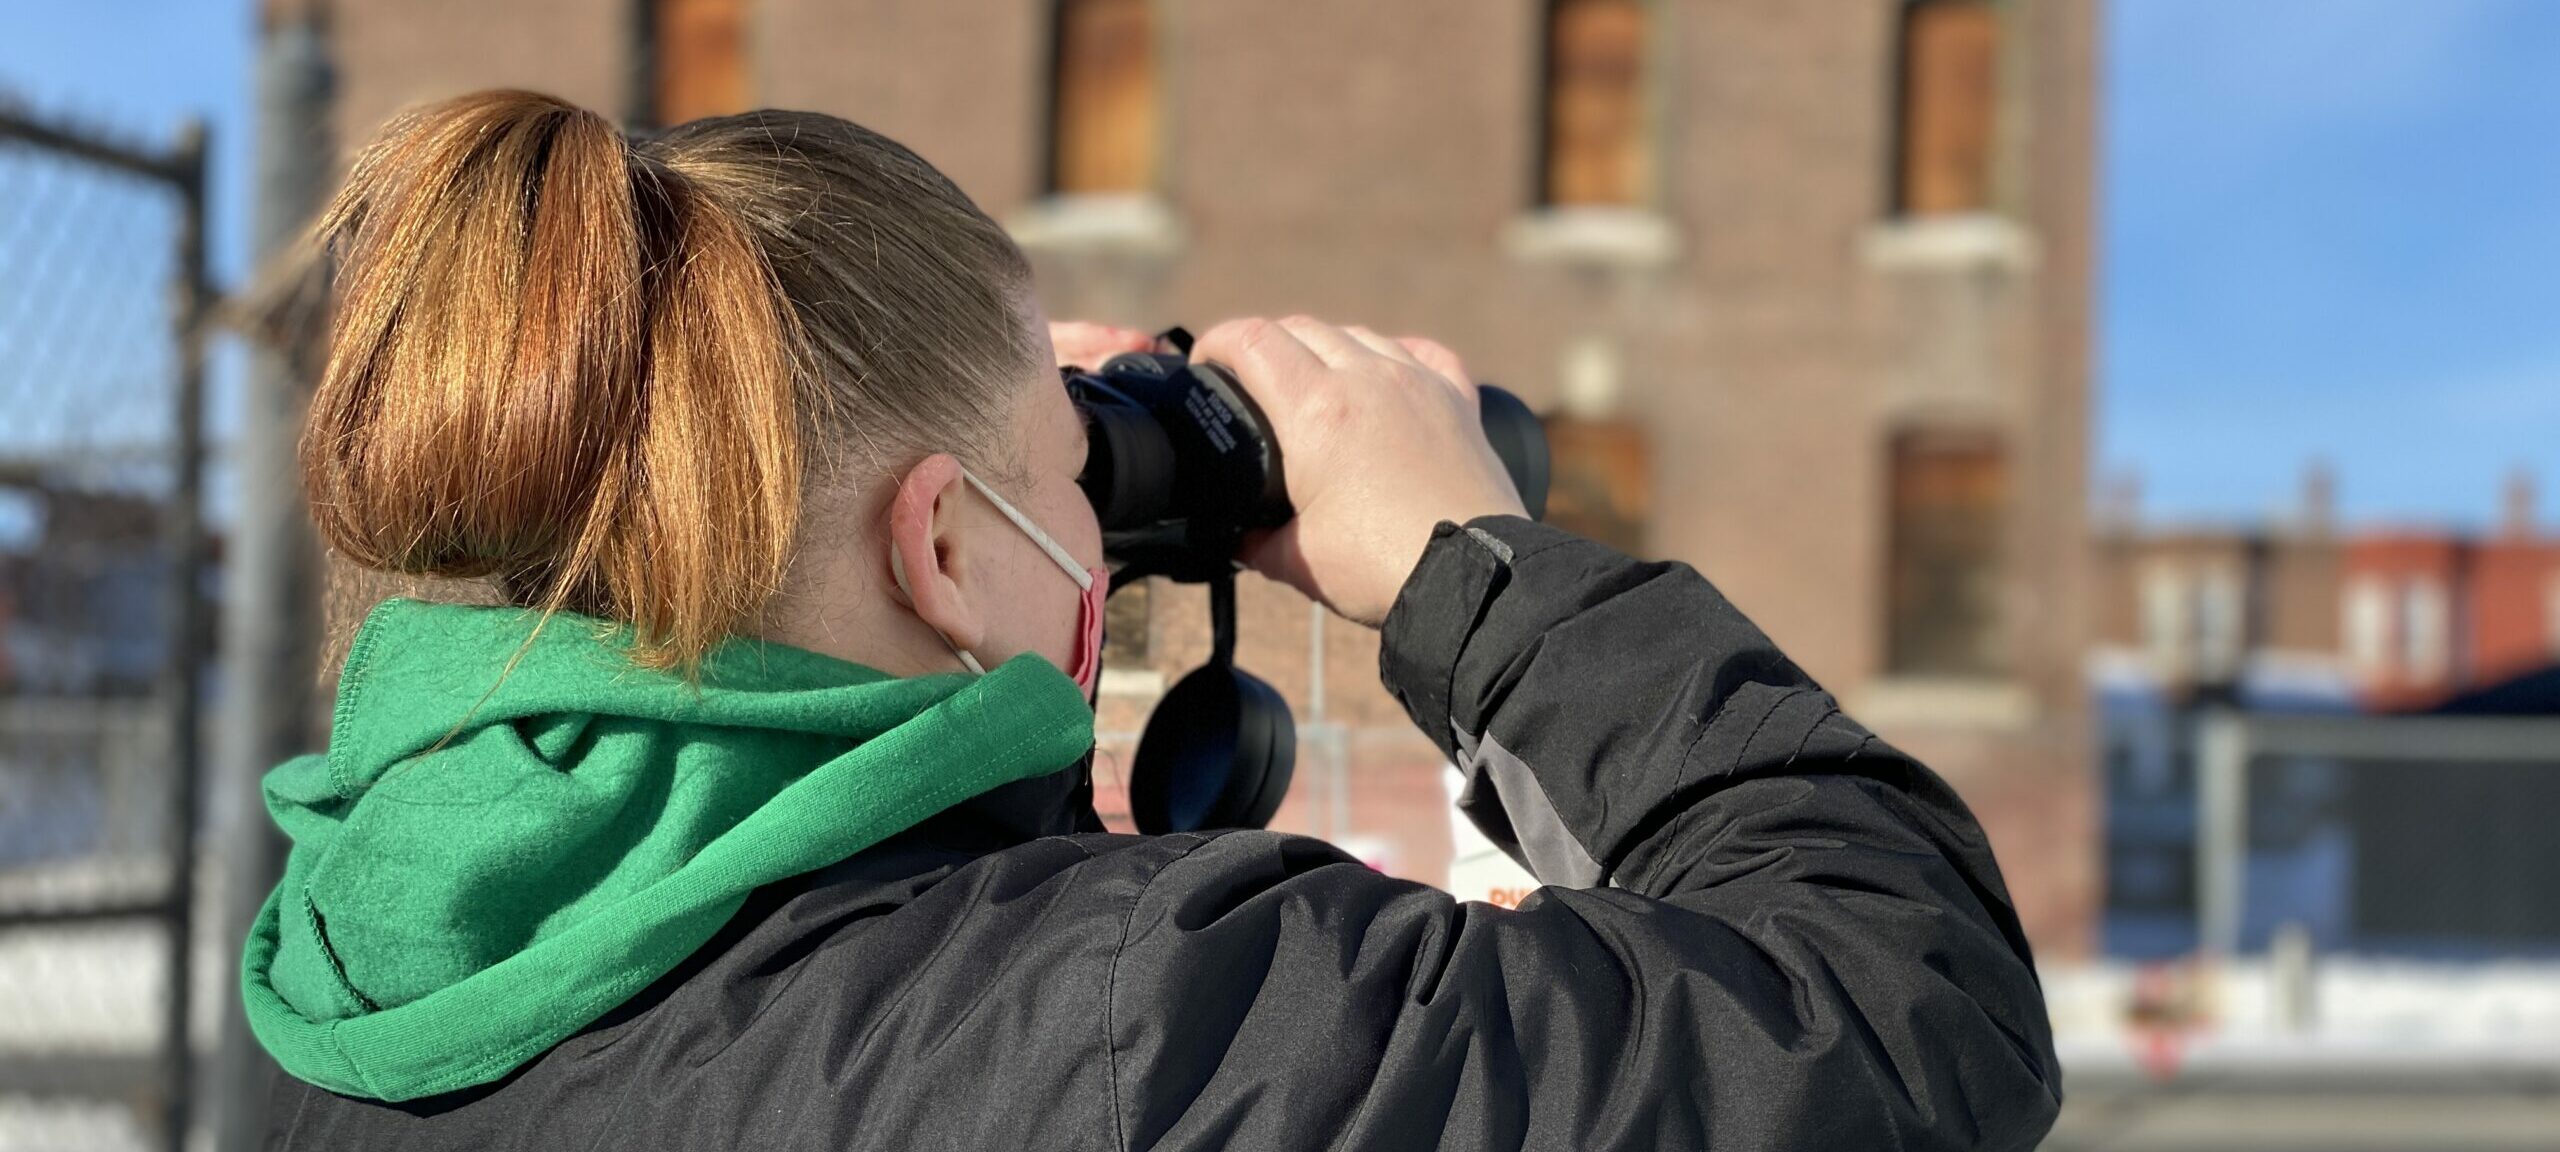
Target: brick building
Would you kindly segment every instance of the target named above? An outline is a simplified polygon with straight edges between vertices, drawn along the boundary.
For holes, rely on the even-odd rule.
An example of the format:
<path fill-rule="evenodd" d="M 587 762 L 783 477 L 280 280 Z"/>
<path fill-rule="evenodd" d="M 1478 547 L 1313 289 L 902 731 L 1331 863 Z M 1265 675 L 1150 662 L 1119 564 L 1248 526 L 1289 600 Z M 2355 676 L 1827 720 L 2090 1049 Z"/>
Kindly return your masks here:
<path fill-rule="evenodd" d="M 2529 477 L 2512 479 L 2499 525 L 2479 534 L 2444 528 L 2377 527 L 2339 533 L 2329 525 L 2326 478 L 2314 475 L 2302 515 L 2288 522 L 2245 528 L 2139 526 L 2131 522 L 2101 525 L 2095 533 L 2091 605 L 2093 638 L 2100 661 L 2144 675 L 2177 697 L 2200 685 L 2244 679 L 2325 680 L 2355 706 L 2378 711 L 2426 709 L 2459 693 L 2560 663 L 2560 541 L 2536 524 Z"/>
<path fill-rule="evenodd" d="M 2342 680 L 2340 592 L 2348 542 L 2336 532 L 2331 509 L 2332 481 L 2323 469 L 2306 477 L 2302 507 L 2291 517 L 2252 527 L 2140 524 L 2129 507 L 2105 515 L 2093 529 L 2090 608 L 2095 656 L 2103 663 L 2155 683 L 2182 698 L 2200 686 L 2266 676 Z"/>
<path fill-rule="evenodd" d="M 2342 598 L 2344 655 L 2367 705 L 2384 709 L 2427 708 L 2469 688 L 2484 686 L 2560 662 L 2560 538 L 2542 534 L 2534 521 L 2530 482 L 2520 476 L 2510 485 L 2505 516 L 2497 531 L 2479 535 L 2403 530 L 2370 533 L 2353 541 L 2346 558 Z"/>
<path fill-rule="evenodd" d="M 656 123 L 762 104 L 821 109 L 854 118 L 915 146 L 1013 229 L 1033 256 L 1050 314 L 1152 326 L 1302 310 L 1440 338 L 1557 419 L 1560 509 L 1594 534 L 1704 569 L 1861 717 L 1950 776 L 1985 818 L 2031 930 L 2050 954 L 2084 950 L 2095 888 L 2087 710 L 2081 683 L 2095 0 L 812 0 L 337 0 L 340 138 L 358 142 L 400 104 L 480 86 L 520 84 Z M 1279 823 L 1333 836 L 1393 872 L 1445 883 L 1451 848 L 1442 763 L 1375 686 L 1376 638 L 1259 584 L 1245 589 L 1243 662 L 1287 693 L 1303 724 L 1299 783 Z M 1114 600 L 1114 674 L 1103 722 L 1121 749 L 1164 681 L 1202 659 L 1206 612 L 1195 588 Z"/>

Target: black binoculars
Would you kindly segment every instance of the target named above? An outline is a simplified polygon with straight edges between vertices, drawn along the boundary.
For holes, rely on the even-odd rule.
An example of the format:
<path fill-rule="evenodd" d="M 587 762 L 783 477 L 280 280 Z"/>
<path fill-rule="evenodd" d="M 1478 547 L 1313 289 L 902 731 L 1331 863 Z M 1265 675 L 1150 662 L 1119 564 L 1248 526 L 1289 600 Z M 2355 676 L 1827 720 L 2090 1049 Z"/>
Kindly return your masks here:
<path fill-rule="evenodd" d="M 1185 676 L 1165 694 L 1145 727 L 1129 774 L 1132 817 L 1148 833 L 1265 826 L 1275 814 L 1294 774 L 1295 725 L 1286 701 L 1269 684 L 1234 667 L 1236 554 L 1247 534 L 1284 525 L 1296 514 L 1287 497 L 1282 453 L 1261 410 L 1224 365 L 1189 361 L 1190 335 L 1177 327 L 1160 339 L 1177 353 L 1125 353 L 1092 370 L 1070 369 L 1065 376 L 1070 395 L 1085 422 L 1090 448 L 1080 483 L 1100 522 L 1114 590 L 1149 576 L 1210 585 L 1214 647 L 1209 663 Z M 1478 403 L 1484 431 L 1532 517 L 1542 516 L 1549 482 L 1548 449 L 1542 426 L 1525 404 L 1506 390 L 1483 385 Z"/>

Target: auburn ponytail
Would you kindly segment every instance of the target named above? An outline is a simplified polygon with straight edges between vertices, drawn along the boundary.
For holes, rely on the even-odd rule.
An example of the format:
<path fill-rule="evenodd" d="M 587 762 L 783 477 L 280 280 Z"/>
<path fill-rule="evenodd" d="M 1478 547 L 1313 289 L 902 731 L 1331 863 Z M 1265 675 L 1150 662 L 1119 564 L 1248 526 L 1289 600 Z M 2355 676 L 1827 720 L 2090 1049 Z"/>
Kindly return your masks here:
<path fill-rule="evenodd" d="M 641 663 L 685 666 L 757 613 L 789 565 L 802 488 L 795 317 L 749 228 L 693 178 L 636 150 L 602 117 L 542 95 L 492 91 L 405 114 L 363 152 L 321 227 L 339 268 L 333 346 L 301 446 L 305 484 L 320 534 L 343 558 L 378 571 L 491 581 L 517 603 L 582 612 L 633 625 Z"/>
<path fill-rule="evenodd" d="M 831 115 L 770 110 L 694 122 L 637 145 L 596 114 L 543 95 L 499 90 L 405 113 L 362 152 L 320 230 L 336 266 L 336 330 L 301 448 L 305 485 L 320 532 L 339 558 L 380 573 L 477 582 L 517 605 L 580 612 L 631 626 L 641 663 L 688 668 L 725 635 L 753 627 L 792 563 L 804 488 L 857 488 L 933 452 L 953 452 L 988 474 L 1007 475 L 1019 463 L 1003 457 L 1025 388 L 1056 386 L 1031 320 L 1028 265 L 1008 236 L 938 171 L 897 142 Z"/>

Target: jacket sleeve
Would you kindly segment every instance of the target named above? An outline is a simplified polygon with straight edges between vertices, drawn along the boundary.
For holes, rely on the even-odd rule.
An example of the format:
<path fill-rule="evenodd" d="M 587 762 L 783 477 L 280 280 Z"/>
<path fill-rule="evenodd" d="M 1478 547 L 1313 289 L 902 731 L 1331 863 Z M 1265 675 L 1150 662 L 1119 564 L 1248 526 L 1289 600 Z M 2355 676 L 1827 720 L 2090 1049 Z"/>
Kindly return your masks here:
<path fill-rule="evenodd" d="M 1120 1143 L 1127 1148 L 2032 1148 L 2053 1122 L 2060 1078 L 2030 955 L 1980 828 L 1937 776 L 1864 731 L 1691 568 L 1639 561 L 1528 521 L 1495 518 L 1440 529 L 1385 625 L 1383 676 L 1413 717 L 1467 775 L 1461 808 L 1547 884 L 1511 911 L 1377 875 L 1314 840 L 1239 832 L 1186 841 L 1136 898 L 1113 967 L 1106 1010 Z"/>

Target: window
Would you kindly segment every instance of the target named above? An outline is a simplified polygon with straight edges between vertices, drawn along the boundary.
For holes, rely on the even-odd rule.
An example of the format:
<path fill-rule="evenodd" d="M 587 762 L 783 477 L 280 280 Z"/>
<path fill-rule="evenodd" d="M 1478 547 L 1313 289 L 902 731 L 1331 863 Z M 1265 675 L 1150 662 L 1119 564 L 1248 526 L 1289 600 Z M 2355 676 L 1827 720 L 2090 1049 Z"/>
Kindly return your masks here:
<path fill-rule="evenodd" d="M 2235 677 L 2241 669 L 2245 644 L 2246 587 L 2240 573 L 2228 568 L 2216 568 L 2205 575 L 2198 588 L 2197 645 L 2198 674 L 2206 679 L 2219 681 Z"/>
<path fill-rule="evenodd" d="M 1550 206 L 1635 206 L 1642 203 L 1650 172 L 1644 74 L 1646 15 L 1644 0 L 1554 0 L 1549 9 L 1546 46 L 1541 201 Z"/>
<path fill-rule="evenodd" d="M 2441 679 L 2448 673 L 2450 662 L 2450 607 L 2446 589 L 2439 581 L 2429 578 L 2417 578 L 2404 585 L 2402 603 L 2403 667 L 2411 680 L 2423 683 Z"/>
<path fill-rule="evenodd" d="M 2007 482 L 2005 453 L 1998 437 L 1980 432 L 1918 431 L 1897 436 L 1891 449 L 1888 671 L 1901 674 L 1995 676 L 2010 671 L 2002 619 L 2004 530 Z"/>
<path fill-rule="evenodd" d="M 645 65 L 645 108 L 637 119 L 647 124 L 674 125 L 705 117 L 731 114 L 746 110 L 750 100 L 745 54 L 747 0 L 648 0 L 643 54 Z"/>
<path fill-rule="evenodd" d="M 1630 421 L 1619 419 L 1585 419 L 1555 414 L 1543 421 L 1550 448 L 1550 482 L 1545 521 L 1630 554 L 1643 555 L 1649 521 L 1651 470 L 1649 448 L 1642 429 Z"/>
<path fill-rule="evenodd" d="M 2368 680 L 2381 678 L 2390 667 L 2390 595 L 2383 582 L 2373 577 L 2357 577 L 2347 587 L 2343 609 L 2343 630 L 2348 663 L 2358 677 Z"/>
<path fill-rule="evenodd" d="M 1986 211 L 1991 207 L 2000 31 L 1998 10 L 1989 0 L 1910 0 L 1903 9 L 1901 36 L 1899 137 L 1895 205 L 1903 215 L 1921 216 Z"/>
<path fill-rule="evenodd" d="M 2144 647 L 2154 667 L 2164 675 L 2184 675 L 2187 671 L 2187 642 L 2190 631 L 2189 586 L 2181 569 L 2167 561 L 2155 561 L 2143 570 L 2140 588 Z"/>
<path fill-rule="evenodd" d="M 1051 193 L 1070 195 L 1133 195 L 1151 191 L 1155 174 L 1157 117 L 1155 52 L 1151 0 L 1062 0 L 1056 8 L 1049 184 Z"/>

